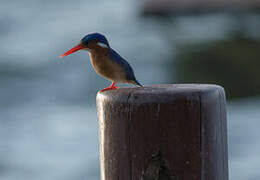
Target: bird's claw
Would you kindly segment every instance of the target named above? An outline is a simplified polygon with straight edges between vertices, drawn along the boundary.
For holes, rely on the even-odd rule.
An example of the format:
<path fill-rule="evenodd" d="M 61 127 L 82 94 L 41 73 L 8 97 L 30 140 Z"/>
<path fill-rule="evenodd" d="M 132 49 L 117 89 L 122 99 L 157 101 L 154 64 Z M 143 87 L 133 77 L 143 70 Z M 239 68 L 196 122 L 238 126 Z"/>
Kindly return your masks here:
<path fill-rule="evenodd" d="M 103 92 L 109 90 L 118 89 L 118 86 L 111 86 L 113 87 L 108 87 L 101 90 L 98 92 Z"/>

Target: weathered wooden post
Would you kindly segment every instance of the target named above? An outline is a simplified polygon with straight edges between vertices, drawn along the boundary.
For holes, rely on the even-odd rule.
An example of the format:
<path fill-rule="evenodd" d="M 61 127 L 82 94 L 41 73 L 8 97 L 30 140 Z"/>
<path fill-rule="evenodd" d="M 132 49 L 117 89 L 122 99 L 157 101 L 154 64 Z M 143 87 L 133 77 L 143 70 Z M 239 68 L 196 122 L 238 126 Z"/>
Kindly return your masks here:
<path fill-rule="evenodd" d="M 228 180 L 227 128 L 226 125 L 226 106 L 224 90 L 220 86 L 210 85 L 181 84 L 179 85 L 158 85 L 140 88 L 124 88 L 104 92 L 97 95 L 97 103 L 99 126 L 101 176 L 101 180 Z"/>

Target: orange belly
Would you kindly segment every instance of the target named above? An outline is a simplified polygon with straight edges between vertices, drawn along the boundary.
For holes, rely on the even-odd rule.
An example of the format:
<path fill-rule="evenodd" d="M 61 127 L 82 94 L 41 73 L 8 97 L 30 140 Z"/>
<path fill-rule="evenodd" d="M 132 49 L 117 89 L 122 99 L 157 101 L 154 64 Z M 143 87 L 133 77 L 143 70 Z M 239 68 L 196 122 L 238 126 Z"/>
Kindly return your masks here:
<path fill-rule="evenodd" d="M 93 67 L 96 73 L 111 81 L 118 83 L 126 83 L 127 81 L 125 73 L 122 67 L 120 67 L 117 63 L 110 60 L 105 56 L 101 57 L 93 56 L 90 52 L 90 60 Z"/>

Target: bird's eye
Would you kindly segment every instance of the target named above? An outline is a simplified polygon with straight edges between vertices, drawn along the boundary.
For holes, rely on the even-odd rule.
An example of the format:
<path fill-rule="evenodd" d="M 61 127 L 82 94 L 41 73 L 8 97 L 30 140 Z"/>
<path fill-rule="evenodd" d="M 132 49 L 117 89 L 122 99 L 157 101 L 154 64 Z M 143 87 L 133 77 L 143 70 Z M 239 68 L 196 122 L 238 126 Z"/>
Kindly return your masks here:
<path fill-rule="evenodd" d="M 82 44 L 87 45 L 90 43 L 87 41 Z"/>

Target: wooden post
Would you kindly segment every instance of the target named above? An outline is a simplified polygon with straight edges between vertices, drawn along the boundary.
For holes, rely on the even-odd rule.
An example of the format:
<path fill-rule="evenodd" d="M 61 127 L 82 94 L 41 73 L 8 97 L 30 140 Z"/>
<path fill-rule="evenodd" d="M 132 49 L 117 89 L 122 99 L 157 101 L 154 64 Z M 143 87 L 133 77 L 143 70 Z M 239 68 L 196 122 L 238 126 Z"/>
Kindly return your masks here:
<path fill-rule="evenodd" d="M 222 87 L 214 85 L 184 84 L 178 85 L 156 85 L 148 87 L 136 88 L 121 88 L 117 90 L 106 91 L 97 95 L 97 103 L 99 126 L 100 155 L 101 173 L 101 180 L 228 180 L 227 128 L 226 121 L 226 109 L 225 94 Z"/>

